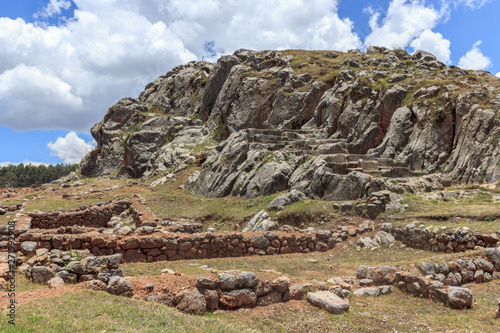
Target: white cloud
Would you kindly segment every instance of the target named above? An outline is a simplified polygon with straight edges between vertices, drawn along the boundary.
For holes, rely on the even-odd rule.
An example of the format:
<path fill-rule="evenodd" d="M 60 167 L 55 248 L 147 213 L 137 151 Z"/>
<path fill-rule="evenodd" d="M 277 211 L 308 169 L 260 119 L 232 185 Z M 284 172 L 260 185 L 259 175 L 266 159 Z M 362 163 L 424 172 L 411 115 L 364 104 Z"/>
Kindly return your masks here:
<path fill-rule="evenodd" d="M 439 61 L 449 64 L 450 62 L 451 51 L 450 50 L 450 41 L 444 38 L 442 34 L 434 32 L 430 30 L 424 30 L 420 36 L 411 42 L 410 46 L 415 50 L 422 50 L 430 52 L 436 56 Z"/>
<path fill-rule="evenodd" d="M 353 31 L 353 21 L 338 16 L 338 0 L 301 0 L 279 1 L 258 0 L 241 2 L 229 0 L 151 0 L 74 0 L 74 17 L 66 20 L 59 26 L 47 26 L 27 23 L 21 19 L 0 18 L 0 79 L 10 85 L 0 91 L 0 123 L 18 130 L 43 129 L 64 129 L 87 132 L 91 126 L 102 118 L 108 107 L 124 96 L 137 96 L 147 83 L 178 65 L 203 57 L 214 62 L 219 55 L 231 53 L 242 47 L 256 50 L 290 48 L 347 50 L 361 47 L 361 41 Z M 68 1 L 52 0 L 42 12 L 56 18 L 69 6 Z M 26 100 L 20 99 L 20 91 L 26 85 Z"/>
<path fill-rule="evenodd" d="M 486 4 L 492 1 L 493 0 L 460 0 L 461 3 L 463 3 L 467 6 L 474 9 L 478 9 L 482 7 Z"/>
<path fill-rule="evenodd" d="M 441 7 L 440 12 L 444 22 L 447 22 L 451 18 L 451 14 L 452 10 L 456 10 L 460 6 L 464 6 L 471 10 L 476 10 L 481 8 L 488 3 L 492 2 L 492 0 L 441 0 Z"/>
<path fill-rule="evenodd" d="M 54 114 L 53 110 L 69 110 L 68 114 L 72 114 L 71 110 L 76 111 L 82 109 L 82 99 L 74 95 L 71 91 L 71 86 L 53 74 L 43 72 L 36 67 L 23 65 L 19 65 L 13 69 L 5 71 L 0 76 L 0 100 L 4 102 L 3 105 L 5 109 L 0 116 L 2 122 L 11 124 L 17 127 L 22 127 L 24 122 L 29 121 L 36 121 L 39 127 L 50 128 L 53 124 L 64 125 L 70 125 L 70 123 L 63 124 L 57 119 L 58 115 Z"/>
<path fill-rule="evenodd" d="M 491 60 L 487 56 L 483 55 L 478 46 L 483 42 L 478 41 L 474 43 L 472 49 L 468 51 L 465 55 L 460 58 L 459 61 L 458 66 L 465 69 L 483 70 L 491 66 Z"/>
<path fill-rule="evenodd" d="M 500 78 L 500 72 L 498 72 L 495 76 Z"/>
<path fill-rule="evenodd" d="M 64 163 L 72 164 L 79 163 L 84 156 L 94 148 L 93 144 L 89 142 L 85 142 L 83 139 L 79 138 L 75 132 L 69 132 L 64 138 L 58 137 L 55 143 L 49 142 L 46 146 L 52 151 L 50 155 L 56 156 L 63 160 Z"/>
<path fill-rule="evenodd" d="M 479 9 L 485 5 L 486 4 L 492 1 L 492 0 L 449 0 L 444 2 L 450 2 L 455 5 L 463 5 L 472 9 Z"/>
<path fill-rule="evenodd" d="M 47 18 L 52 17 L 61 13 L 63 9 L 66 10 L 70 8 L 71 6 L 71 1 L 61 0 L 50 0 L 50 2 L 47 6 L 37 13 L 33 14 L 34 18 Z"/>
<path fill-rule="evenodd" d="M 404 0 L 392 0 L 386 13 L 381 22 L 381 13 L 372 9 L 367 10 L 371 14 L 369 24 L 372 31 L 365 39 L 365 46 L 383 46 L 391 48 L 396 47 L 406 48 L 411 41 L 420 36 L 424 31 L 429 30 L 435 27 L 441 17 L 441 13 L 432 6 L 426 6 L 425 1 L 419 0 L 414 0 L 410 1 Z"/>
<path fill-rule="evenodd" d="M 27 160 L 23 160 L 25 161 L 21 162 L 25 165 L 29 165 L 38 166 L 43 165 L 47 166 L 51 164 L 40 162 L 36 162 Z M 6 167 L 12 165 L 18 165 L 22 163 L 20 163 L 4 162 L 0 162 L 0 167 Z"/>

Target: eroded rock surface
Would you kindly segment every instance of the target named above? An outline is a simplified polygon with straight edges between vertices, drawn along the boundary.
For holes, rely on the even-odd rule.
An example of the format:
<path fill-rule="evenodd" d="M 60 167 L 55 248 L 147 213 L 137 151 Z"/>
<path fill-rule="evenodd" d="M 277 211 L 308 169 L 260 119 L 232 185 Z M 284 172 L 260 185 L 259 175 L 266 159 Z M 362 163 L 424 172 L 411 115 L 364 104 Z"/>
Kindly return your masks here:
<path fill-rule="evenodd" d="M 224 56 L 215 64 L 196 62 L 176 67 L 147 86 L 138 98 L 124 98 L 109 109 L 104 118 L 90 130 L 98 145 L 81 163 L 82 174 L 89 176 L 139 177 L 165 172 L 174 172 L 196 163 L 203 166 L 185 185 L 196 193 L 211 197 L 234 195 L 250 198 L 295 189 L 308 197 L 330 200 L 354 200 L 385 188 L 395 193 L 440 190 L 445 184 L 494 182 L 500 179 L 500 120 L 498 116 L 500 85 L 495 77 L 483 72 L 468 72 L 438 62 L 432 54 L 420 50 L 411 55 L 405 52 L 372 47 L 365 53 L 336 53 L 334 58 L 329 51 L 262 51 L 238 50 L 232 55 Z M 282 209 L 292 197 L 281 198 L 272 209 Z M 370 214 L 375 218 L 381 206 L 370 204 Z M 392 177 L 398 179 L 398 185 L 391 182 Z"/>

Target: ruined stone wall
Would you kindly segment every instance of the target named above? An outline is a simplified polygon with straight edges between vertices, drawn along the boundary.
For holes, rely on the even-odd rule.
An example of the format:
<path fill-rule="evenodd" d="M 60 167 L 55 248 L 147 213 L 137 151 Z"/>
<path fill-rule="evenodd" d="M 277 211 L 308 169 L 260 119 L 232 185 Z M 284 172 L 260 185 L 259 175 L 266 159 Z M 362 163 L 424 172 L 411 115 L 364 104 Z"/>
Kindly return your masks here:
<path fill-rule="evenodd" d="M 410 247 L 436 252 L 444 252 L 448 253 L 459 252 L 476 248 L 477 247 L 497 247 L 499 244 L 498 234 L 494 233 L 472 234 L 468 228 L 459 228 L 452 230 L 441 230 L 438 226 L 432 229 L 416 227 L 414 224 L 409 224 L 403 228 L 391 227 L 390 233 L 394 235 L 395 239 Z"/>
<path fill-rule="evenodd" d="M 55 229 L 61 227 L 73 226 L 75 225 L 89 227 L 106 227 L 106 225 L 113 215 L 119 215 L 130 207 L 131 203 L 127 201 L 120 201 L 112 204 L 93 205 L 89 207 L 82 206 L 78 209 L 80 210 L 64 212 L 59 211 L 39 213 L 40 212 L 32 212 L 27 215 L 31 218 L 31 229 Z"/>
<path fill-rule="evenodd" d="M 396 267 L 385 266 L 373 267 L 359 266 L 356 274 L 361 286 L 368 286 L 354 294 L 363 295 L 373 295 L 375 287 L 371 286 L 395 285 L 403 291 L 415 297 L 432 299 L 457 309 L 472 306 L 472 292 L 465 287 L 472 283 L 485 283 L 490 282 L 494 279 L 500 279 L 500 248 L 488 248 L 483 256 L 472 258 L 467 258 L 436 264 L 421 262 L 416 265 L 419 271 L 404 271 Z"/>
<path fill-rule="evenodd" d="M 326 251 L 333 248 L 348 236 L 344 232 L 323 230 L 309 233 L 295 233 L 277 232 L 255 233 L 251 235 L 237 232 L 231 233 L 175 234 L 153 233 L 154 234 L 121 237 L 114 235 L 106 235 L 96 231 L 79 234 L 58 234 L 45 232 L 37 233 L 24 233 L 19 237 L 18 242 L 32 241 L 37 243 L 40 248 L 68 250 L 87 249 L 95 256 L 122 253 L 125 262 L 135 262 L 224 257 L 235 257 L 255 255 L 266 255 L 296 253 L 306 253 L 314 251 Z M 363 233 L 364 229 L 359 229 L 357 233 Z"/>
<path fill-rule="evenodd" d="M 22 208 L 22 204 L 14 204 L 10 205 L 4 205 L 0 206 L 0 210 L 4 210 L 6 212 L 14 212 L 20 210 Z"/>

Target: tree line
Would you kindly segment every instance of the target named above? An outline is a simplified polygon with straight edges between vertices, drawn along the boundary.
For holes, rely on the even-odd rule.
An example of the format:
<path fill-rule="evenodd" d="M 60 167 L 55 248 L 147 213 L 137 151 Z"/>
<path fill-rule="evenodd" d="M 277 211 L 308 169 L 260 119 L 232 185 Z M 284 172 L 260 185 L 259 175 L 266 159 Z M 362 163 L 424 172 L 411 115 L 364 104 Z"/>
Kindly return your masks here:
<path fill-rule="evenodd" d="M 17 187 L 27 187 L 37 183 L 40 184 L 48 183 L 67 175 L 78 168 L 77 164 L 40 165 L 36 166 L 31 164 L 25 165 L 21 163 L 17 165 L 11 165 L 0 167 L 0 188 Z"/>

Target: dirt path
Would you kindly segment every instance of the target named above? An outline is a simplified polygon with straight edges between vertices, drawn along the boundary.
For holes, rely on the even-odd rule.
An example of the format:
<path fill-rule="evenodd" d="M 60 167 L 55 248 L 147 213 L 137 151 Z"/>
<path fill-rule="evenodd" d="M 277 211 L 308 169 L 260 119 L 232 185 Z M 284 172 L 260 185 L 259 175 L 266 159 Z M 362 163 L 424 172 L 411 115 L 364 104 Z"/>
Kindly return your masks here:
<path fill-rule="evenodd" d="M 28 291 L 16 292 L 15 297 L 16 303 L 17 305 L 29 302 L 38 300 L 57 296 L 67 292 L 72 292 L 84 288 L 84 284 L 80 284 L 76 285 L 72 285 L 66 286 L 60 288 L 52 289 L 39 289 Z M 10 304 L 10 299 L 7 292 L 3 292 L 0 298 L 0 309 L 5 309 L 8 304 Z"/>

